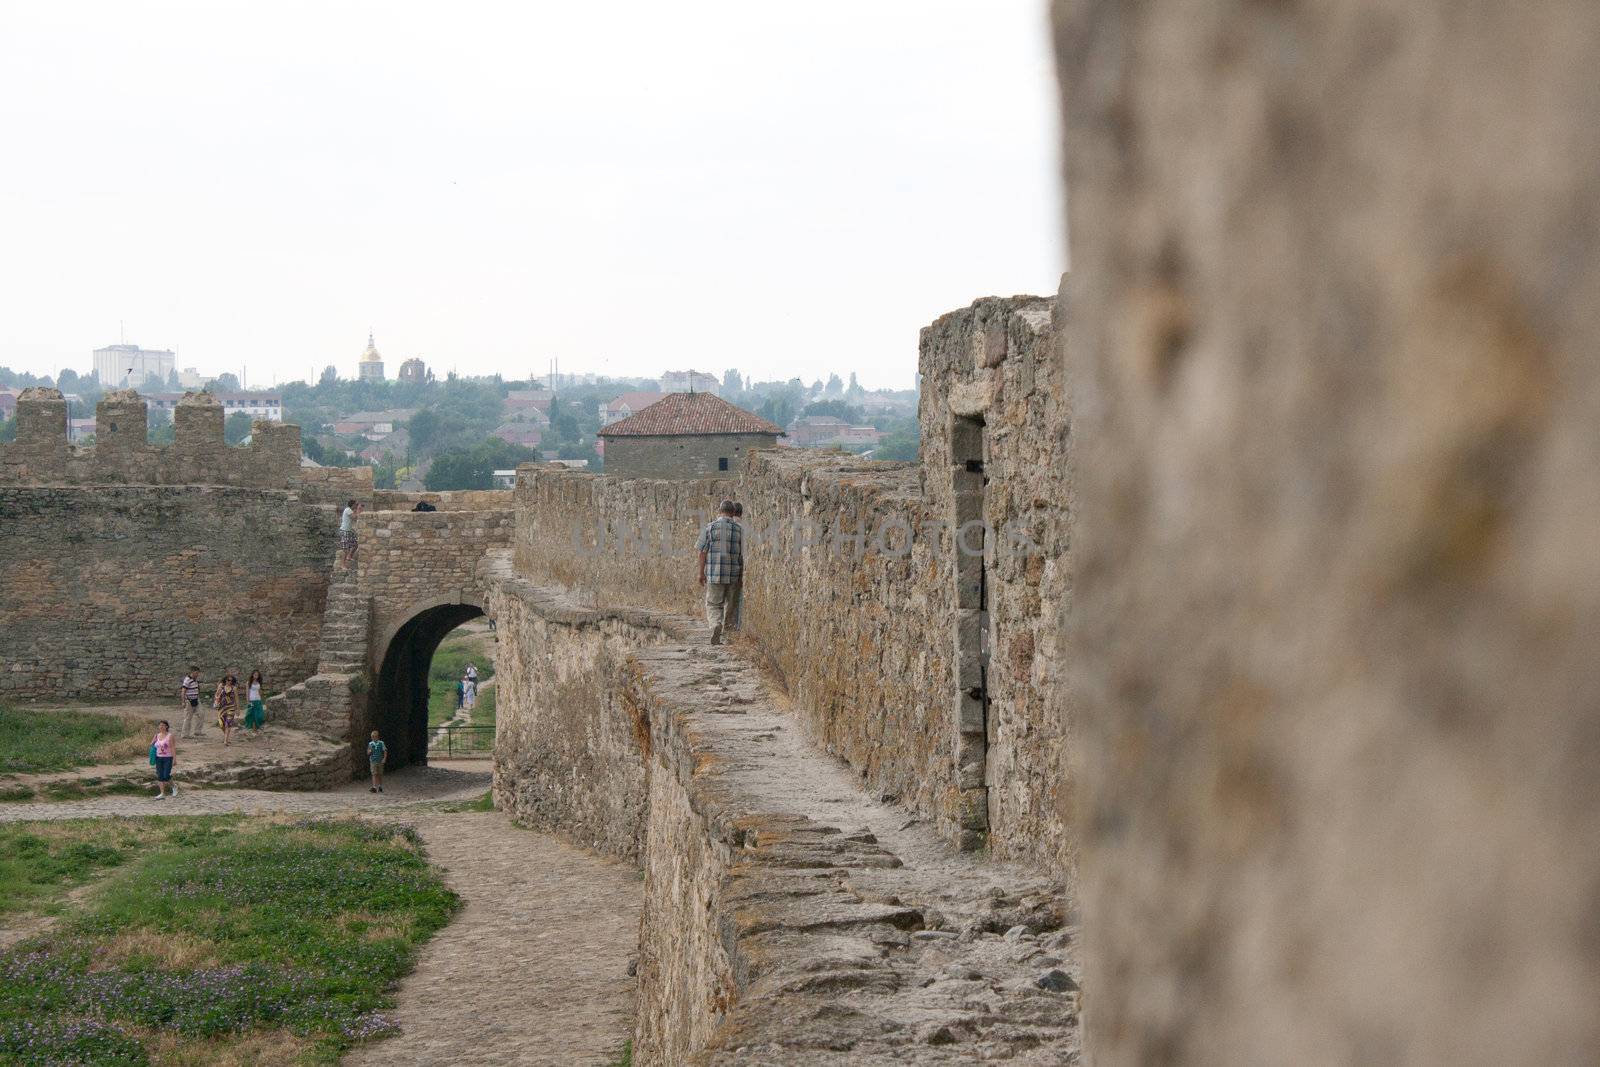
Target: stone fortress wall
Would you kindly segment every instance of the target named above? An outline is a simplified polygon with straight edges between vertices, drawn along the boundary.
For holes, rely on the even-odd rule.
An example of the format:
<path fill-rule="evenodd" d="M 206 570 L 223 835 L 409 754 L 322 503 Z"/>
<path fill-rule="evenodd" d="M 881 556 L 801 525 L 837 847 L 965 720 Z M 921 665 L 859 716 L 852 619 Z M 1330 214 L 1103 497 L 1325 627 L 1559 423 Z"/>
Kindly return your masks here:
<path fill-rule="evenodd" d="M 746 555 L 744 637 L 792 701 L 796 715 L 818 746 L 849 763 L 869 790 L 902 803 L 960 846 L 1063 870 L 1069 861 L 1060 778 L 1062 729 L 1043 695 L 1056 683 L 1057 606 L 1064 593 L 1064 405 L 1053 348 L 1052 300 L 984 299 L 931 325 L 922 337 L 924 463 L 917 465 L 866 461 L 838 452 L 778 449 L 752 452 L 736 478 L 702 481 L 622 479 L 548 467 L 523 467 L 515 494 L 514 569 L 527 582 L 558 589 L 571 605 L 607 612 L 699 614 L 694 538 L 725 496 L 745 504 Z M 978 450 L 979 469 L 950 458 L 963 448 Z M 500 720 L 512 736 L 524 728 L 501 705 Z"/>
<path fill-rule="evenodd" d="M 1072 308 L 1063 354 L 1075 404 L 1073 590 L 1068 637 L 1071 718 L 1079 777 L 1089 1048 L 1097 1066 L 1179 1064 L 1571 1064 L 1600 1062 L 1600 328 L 1600 12 L 1591 0 L 1465 6 L 1453 0 L 1343 0 L 1301 5 L 1120 4 L 1109 0 L 1056 0 L 1073 269 L 1060 298 Z"/>
<path fill-rule="evenodd" d="M 257 421 L 251 446 L 231 449 L 224 444 L 222 407 L 206 394 L 190 394 L 175 409 L 176 443 L 165 448 L 148 445 L 145 403 L 131 390 L 109 394 L 98 404 L 96 444 L 88 449 L 67 444 L 65 400 L 54 389 L 29 389 L 18 400 L 16 441 L 0 447 L 0 558 L 6 568 L 0 596 L 0 699 L 119 700 L 170 696 L 191 661 L 213 680 L 225 669 L 261 669 L 274 689 L 301 680 L 317 670 L 317 645 L 335 540 L 336 509 L 320 502 L 370 494 L 370 471 L 302 470 L 298 426 Z"/>
<path fill-rule="evenodd" d="M 976 1043 L 1023 1063 L 1055 1063 L 1074 1046 L 1071 1002 L 1037 986 L 1038 970 L 1009 977 L 989 1016 L 977 1021 L 964 1006 L 971 993 L 945 971 L 959 955 L 993 953 L 1008 929 L 1019 952 L 994 975 L 1043 955 L 1034 936 L 1062 945 L 1072 861 L 1062 790 L 1063 732 L 1047 695 L 1057 680 L 1058 602 L 1064 595 L 1066 424 L 1049 298 L 986 299 L 937 321 L 922 334 L 924 463 L 869 462 L 840 452 L 776 449 L 752 452 L 732 479 L 659 482 L 530 465 L 519 471 L 511 551 L 485 560 L 489 612 L 499 625 L 495 801 L 516 820 L 640 864 L 645 871 L 635 1063 L 767 1063 L 743 1050 L 752 1043 L 801 1063 L 821 1049 L 850 1050 L 851 1062 L 963 1063 Z M 706 648 L 693 540 L 725 496 L 745 504 L 746 566 L 744 624 L 731 652 Z"/>
<path fill-rule="evenodd" d="M 122 700 L 172 697 L 187 666 L 195 663 L 212 682 L 230 667 L 245 672 L 259 667 L 274 689 L 312 674 L 337 520 L 331 508 L 304 507 L 282 491 L 219 486 L 0 487 L 0 562 L 0 700 Z"/>

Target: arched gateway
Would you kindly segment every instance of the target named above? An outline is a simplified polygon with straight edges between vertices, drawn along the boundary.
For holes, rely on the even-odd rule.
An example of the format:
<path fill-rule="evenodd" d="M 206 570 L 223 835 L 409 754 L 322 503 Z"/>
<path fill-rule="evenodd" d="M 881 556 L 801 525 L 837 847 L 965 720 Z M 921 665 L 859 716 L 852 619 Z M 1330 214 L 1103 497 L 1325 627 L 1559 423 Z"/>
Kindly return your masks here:
<path fill-rule="evenodd" d="M 485 614 L 482 578 L 488 555 L 509 550 L 514 524 L 506 492 L 443 494 L 436 512 L 412 512 L 412 500 L 393 494 L 377 494 L 377 500 L 395 507 L 368 510 L 357 519 L 358 554 L 354 574 L 337 574 L 327 597 L 318 674 L 279 696 L 282 720 L 350 740 L 353 765 L 361 766 L 361 748 L 370 730 L 378 728 L 389 748 L 391 767 L 426 761 L 428 745 L 428 673 L 431 660 L 443 638 L 462 623 Z"/>
<path fill-rule="evenodd" d="M 481 605 L 472 601 L 455 601 L 426 606 L 398 625 L 386 640 L 373 644 L 378 661 L 369 703 L 369 715 L 374 728 L 380 730 L 387 744 L 392 766 L 426 761 L 428 747 L 429 693 L 429 668 L 433 656 L 444 637 L 461 624 L 485 614 Z"/>

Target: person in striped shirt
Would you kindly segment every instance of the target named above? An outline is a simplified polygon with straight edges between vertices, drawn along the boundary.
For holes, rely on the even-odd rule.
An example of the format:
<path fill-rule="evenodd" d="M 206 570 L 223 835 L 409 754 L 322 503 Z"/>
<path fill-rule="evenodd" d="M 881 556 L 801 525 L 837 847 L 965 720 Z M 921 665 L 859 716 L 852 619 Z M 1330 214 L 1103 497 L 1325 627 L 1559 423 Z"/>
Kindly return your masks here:
<path fill-rule="evenodd" d="M 199 670 L 192 665 L 180 683 L 180 708 L 184 713 L 183 726 L 181 734 L 183 738 L 199 737 L 203 731 L 204 719 L 199 709 L 200 683 Z"/>

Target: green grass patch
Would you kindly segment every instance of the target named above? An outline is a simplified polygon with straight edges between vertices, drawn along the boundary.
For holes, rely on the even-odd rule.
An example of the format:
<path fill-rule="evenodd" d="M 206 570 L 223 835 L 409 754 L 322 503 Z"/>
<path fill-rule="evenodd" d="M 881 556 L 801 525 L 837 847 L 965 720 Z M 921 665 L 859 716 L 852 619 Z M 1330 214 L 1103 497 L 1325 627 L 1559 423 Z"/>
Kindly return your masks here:
<path fill-rule="evenodd" d="M 118 716 L 66 711 L 23 711 L 0 707 L 0 774 L 20 774 L 62 771 L 95 763 L 107 758 L 108 751 L 131 739 L 138 729 L 137 725 Z"/>
<path fill-rule="evenodd" d="M 624 1044 L 619 1052 L 618 1057 L 609 1067 L 632 1067 L 633 1059 L 633 1048 L 631 1039 L 628 1039 Z"/>
<path fill-rule="evenodd" d="M 389 990 L 413 966 L 418 947 L 448 922 L 460 903 L 425 859 L 416 833 L 407 826 L 334 819 L 281 822 L 214 817 L 145 819 L 134 832 L 112 822 L 110 832 L 133 833 L 132 859 L 93 892 L 92 902 L 61 918 L 54 931 L 0 954 L 0 1063 L 334 1063 L 343 1049 L 395 1032 Z M 40 860 L 34 877 L 61 881 L 84 877 L 103 855 L 69 853 L 62 848 L 52 867 Z M 48 843 L 28 846 L 31 855 L 53 855 Z M 101 845 L 129 861 L 122 845 Z M 14 832 L 39 835 L 37 823 Z"/>
<path fill-rule="evenodd" d="M 481 796 L 472 800 L 441 803 L 436 810 L 449 813 L 487 812 L 495 810 L 492 791 L 487 791 Z"/>
<path fill-rule="evenodd" d="M 64 891 L 85 883 L 107 869 L 123 865 L 141 845 L 137 833 L 122 822 L 110 820 L 76 821 L 58 823 L 0 824 L 0 915 L 22 911 L 49 911 Z"/>

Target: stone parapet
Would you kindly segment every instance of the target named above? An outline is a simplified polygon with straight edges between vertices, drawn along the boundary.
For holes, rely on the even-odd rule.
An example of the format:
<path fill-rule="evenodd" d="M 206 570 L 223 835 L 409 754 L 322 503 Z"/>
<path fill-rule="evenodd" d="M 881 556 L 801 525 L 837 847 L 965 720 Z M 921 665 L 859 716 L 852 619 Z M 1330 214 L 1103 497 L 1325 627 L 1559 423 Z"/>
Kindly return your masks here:
<path fill-rule="evenodd" d="M 489 614 L 497 621 L 495 783 L 496 806 L 524 826 L 558 834 L 602 852 L 641 864 L 645 825 L 647 729 L 623 701 L 622 677 L 628 655 L 635 649 L 687 636 L 683 618 L 635 609 L 590 609 L 573 603 L 559 589 L 540 588 L 502 572 L 492 586 Z"/>
<path fill-rule="evenodd" d="M 412 511 L 418 503 L 425 502 L 442 511 L 481 510 L 494 510 L 509 509 L 512 505 L 512 491 L 507 489 L 431 492 L 405 492 L 389 490 L 379 490 L 371 493 L 371 509 L 382 511 Z"/>
<path fill-rule="evenodd" d="M 952 852 L 896 809 L 862 794 L 853 776 L 795 736 L 789 717 L 776 710 L 756 671 L 727 648 L 663 645 L 634 652 L 623 674 L 623 703 L 648 726 L 648 808 L 634 1062 L 642 1067 L 862 1064 L 963 1064 L 989 1059 L 1034 1067 L 1073 1062 L 1078 1050 L 1075 937 L 1062 906 L 1061 886 L 1011 867 Z"/>
<path fill-rule="evenodd" d="M 985 1058 L 1038 1067 L 1072 1061 L 1078 1050 L 1076 936 L 1059 884 L 1028 869 L 956 851 L 905 809 L 862 792 L 858 775 L 813 748 L 741 648 L 705 646 L 709 630 L 699 618 L 648 610 L 586 607 L 563 589 L 535 587 L 500 557 L 487 568 L 499 638 L 495 800 L 516 821 L 638 863 L 644 870 L 646 906 L 640 922 L 639 993 L 632 1062 L 649 1067 L 863 1064 L 961 1064 Z"/>
<path fill-rule="evenodd" d="M 174 444 L 159 447 L 148 442 L 148 407 L 134 390 L 106 393 L 96 407 L 95 445 L 81 448 L 68 443 L 66 402 L 58 390 L 35 388 L 23 391 L 17 402 L 17 437 L 12 443 L 0 446 L 0 485 L 223 485 L 267 489 L 296 489 L 306 479 L 314 489 L 323 476 L 302 469 L 299 427 L 270 421 L 255 421 L 249 446 L 231 448 L 224 441 L 222 406 L 208 393 L 187 393 L 174 409 Z M 371 492 L 371 471 L 365 468 L 366 494 Z"/>

